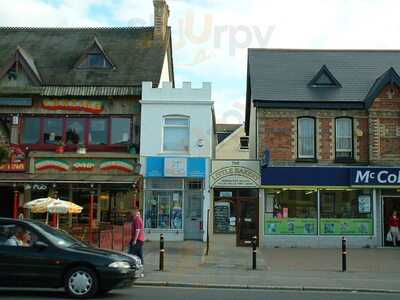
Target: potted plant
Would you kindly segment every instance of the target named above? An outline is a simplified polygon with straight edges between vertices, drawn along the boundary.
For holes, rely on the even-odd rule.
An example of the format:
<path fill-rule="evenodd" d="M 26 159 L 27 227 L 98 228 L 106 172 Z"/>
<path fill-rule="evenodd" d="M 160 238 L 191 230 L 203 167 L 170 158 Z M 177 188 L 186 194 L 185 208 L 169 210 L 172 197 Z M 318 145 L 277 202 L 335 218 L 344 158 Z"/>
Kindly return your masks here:
<path fill-rule="evenodd" d="M 82 143 L 81 142 L 78 146 L 77 151 L 78 154 L 85 154 L 87 153 L 85 145 Z"/>
<path fill-rule="evenodd" d="M 60 139 L 57 143 L 57 145 L 56 152 L 61 154 L 64 153 L 65 149 L 65 143 L 61 140 Z"/>

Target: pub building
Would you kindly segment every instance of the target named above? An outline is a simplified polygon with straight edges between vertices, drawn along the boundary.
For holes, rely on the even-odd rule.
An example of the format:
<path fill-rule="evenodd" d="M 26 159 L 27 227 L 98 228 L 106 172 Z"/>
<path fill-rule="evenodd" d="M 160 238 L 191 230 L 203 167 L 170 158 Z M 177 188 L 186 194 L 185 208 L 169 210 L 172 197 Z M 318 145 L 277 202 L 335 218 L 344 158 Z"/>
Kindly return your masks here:
<path fill-rule="evenodd" d="M 248 57 L 248 69 L 246 115 L 246 131 L 249 135 L 250 158 L 261 160 L 261 179 L 262 199 L 259 203 L 261 220 L 260 238 L 263 246 L 271 247 L 340 247 L 342 237 L 346 237 L 349 247 L 379 247 L 392 245 L 386 242 L 386 235 L 389 230 L 388 220 L 393 211 L 400 209 L 400 113 L 400 51 L 322 50 L 250 49 Z"/>
<path fill-rule="evenodd" d="M 173 82 L 171 31 L 168 25 L 169 8 L 164 0 L 155 0 L 154 4 L 155 10 L 155 27 L 98 28 L 0 28 L 0 157 L 2 161 L 0 168 L 0 192 L 1 198 L 0 217 L 16 217 L 25 203 L 33 199 L 51 196 L 71 201 L 85 208 L 79 216 L 61 218 L 61 226 L 67 226 L 74 222 L 87 224 L 90 211 L 95 219 L 94 224 L 103 223 L 120 224 L 128 220 L 133 208 L 141 206 L 142 183 L 139 162 L 141 109 L 140 105 L 142 81 L 152 81 L 156 87 L 162 81 Z"/>

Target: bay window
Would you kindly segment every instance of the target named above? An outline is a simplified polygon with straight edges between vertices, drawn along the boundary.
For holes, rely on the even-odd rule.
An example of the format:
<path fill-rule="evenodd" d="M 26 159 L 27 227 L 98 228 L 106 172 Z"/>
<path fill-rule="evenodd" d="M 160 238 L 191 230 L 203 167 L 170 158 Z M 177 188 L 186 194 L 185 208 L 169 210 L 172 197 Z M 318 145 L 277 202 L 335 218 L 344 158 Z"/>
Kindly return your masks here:
<path fill-rule="evenodd" d="M 89 144 L 94 145 L 104 145 L 108 144 L 108 120 L 106 119 L 95 118 L 90 120 L 89 139 Z"/>
<path fill-rule="evenodd" d="M 336 143 L 335 141 L 336 147 L 336 159 L 351 159 L 353 156 L 353 133 L 352 118 L 337 118 L 336 121 Z"/>
<path fill-rule="evenodd" d="M 85 120 L 82 118 L 69 118 L 68 120 L 67 118 L 67 123 L 66 140 L 67 144 L 72 144 L 76 145 L 84 143 Z"/>
<path fill-rule="evenodd" d="M 63 120 L 58 118 L 46 118 L 44 119 L 43 130 L 43 140 L 45 144 L 55 144 L 62 140 L 63 136 Z"/>
<path fill-rule="evenodd" d="M 75 146 L 81 144 L 87 144 L 90 146 L 121 146 L 131 143 L 132 117 L 114 116 L 92 117 L 82 117 L 78 116 L 70 117 L 62 116 L 46 117 L 38 116 L 36 117 L 23 117 L 23 126 L 21 132 L 21 143 L 27 145 L 35 145 L 41 147 L 53 145 L 63 142 L 70 146 Z"/>
<path fill-rule="evenodd" d="M 114 144 L 126 144 L 130 141 L 131 131 L 131 120 L 127 118 L 112 117 L 111 122 L 111 143 Z"/>
<path fill-rule="evenodd" d="M 40 132 L 41 122 L 40 118 L 32 117 L 28 117 L 24 119 L 24 125 L 22 133 L 22 142 L 25 144 L 35 144 L 39 143 L 40 139 Z"/>
<path fill-rule="evenodd" d="M 316 145 L 315 138 L 315 119 L 308 117 L 303 117 L 298 119 L 298 158 L 303 159 L 311 159 L 315 158 L 315 143 Z"/>

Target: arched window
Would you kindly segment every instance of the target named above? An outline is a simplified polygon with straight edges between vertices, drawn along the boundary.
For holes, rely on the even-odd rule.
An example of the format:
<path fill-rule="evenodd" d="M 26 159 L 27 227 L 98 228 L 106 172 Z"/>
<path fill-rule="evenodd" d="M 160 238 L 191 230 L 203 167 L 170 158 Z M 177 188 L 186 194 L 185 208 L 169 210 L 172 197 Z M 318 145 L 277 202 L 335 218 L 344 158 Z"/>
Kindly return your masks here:
<path fill-rule="evenodd" d="M 164 118 L 163 141 L 163 151 L 168 152 L 189 152 L 189 118 L 184 116 L 166 116 Z"/>

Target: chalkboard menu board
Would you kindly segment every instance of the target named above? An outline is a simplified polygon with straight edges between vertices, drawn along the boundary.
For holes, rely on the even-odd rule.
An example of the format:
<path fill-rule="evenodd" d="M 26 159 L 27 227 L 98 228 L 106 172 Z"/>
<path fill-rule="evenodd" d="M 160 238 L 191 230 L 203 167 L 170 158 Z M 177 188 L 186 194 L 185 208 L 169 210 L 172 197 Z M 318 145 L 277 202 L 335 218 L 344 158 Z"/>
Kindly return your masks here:
<path fill-rule="evenodd" d="M 228 233 L 230 232 L 229 211 L 229 206 L 227 205 L 216 205 L 214 209 L 214 217 L 215 227 L 214 229 L 216 233 Z"/>

